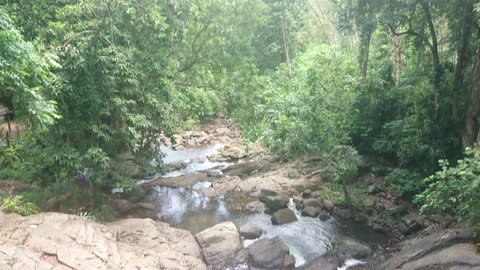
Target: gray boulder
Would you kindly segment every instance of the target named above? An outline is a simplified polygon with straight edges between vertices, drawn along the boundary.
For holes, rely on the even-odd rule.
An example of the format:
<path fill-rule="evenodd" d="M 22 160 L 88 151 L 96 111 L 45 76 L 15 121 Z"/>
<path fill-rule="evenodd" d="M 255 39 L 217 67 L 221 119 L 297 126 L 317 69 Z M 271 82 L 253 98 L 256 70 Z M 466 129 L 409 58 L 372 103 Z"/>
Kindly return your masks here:
<path fill-rule="evenodd" d="M 195 235 L 195 237 L 202 250 L 203 255 L 207 264 L 213 269 L 222 269 L 233 266 L 237 260 L 236 257 L 240 254 L 243 249 L 239 234 L 235 225 L 231 222 L 224 222 L 207 229 Z"/>
<path fill-rule="evenodd" d="M 252 266 L 264 269 L 293 269 L 295 266 L 295 261 L 294 257 L 290 253 L 288 247 L 277 237 L 271 239 L 261 239 L 256 241 L 247 248 L 250 260 Z"/>
<path fill-rule="evenodd" d="M 303 216 L 316 217 L 321 213 L 321 208 L 311 206 L 307 206 L 302 210 L 302 214 Z"/>
<path fill-rule="evenodd" d="M 325 212 L 321 212 L 319 215 L 319 219 L 322 221 L 326 221 L 330 219 L 330 215 L 329 214 Z"/>
<path fill-rule="evenodd" d="M 353 241 L 347 240 L 341 243 L 339 247 L 339 253 L 345 255 L 350 256 L 356 259 L 362 259 L 367 257 L 372 254 L 372 253 L 371 249 L 367 246 Z"/>
<path fill-rule="evenodd" d="M 289 197 L 285 195 L 277 193 L 273 191 L 265 190 L 261 190 L 259 197 L 259 201 L 263 202 L 270 210 L 275 211 L 279 210 L 283 208 L 286 208 L 289 201 Z"/>
<path fill-rule="evenodd" d="M 303 205 L 306 207 L 309 206 L 318 208 L 322 208 L 323 206 L 323 201 L 321 199 L 317 199 L 311 198 L 313 199 L 306 199 L 303 201 Z"/>
<path fill-rule="evenodd" d="M 323 201 L 323 209 L 328 210 L 326 211 L 330 211 L 334 208 L 334 204 L 331 201 L 326 199 L 326 200 Z"/>
<path fill-rule="evenodd" d="M 271 220 L 273 225 L 280 225 L 292 222 L 297 221 L 297 218 L 294 212 L 291 210 L 287 208 L 279 210 L 273 214 Z"/>
<path fill-rule="evenodd" d="M 246 224 L 242 226 L 241 226 L 239 230 L 241 236 L 245 238 L 246 239 L 254 239 L 259 238 L 262 234 L 262 230 L 259 226 L 252 224 Z"/>

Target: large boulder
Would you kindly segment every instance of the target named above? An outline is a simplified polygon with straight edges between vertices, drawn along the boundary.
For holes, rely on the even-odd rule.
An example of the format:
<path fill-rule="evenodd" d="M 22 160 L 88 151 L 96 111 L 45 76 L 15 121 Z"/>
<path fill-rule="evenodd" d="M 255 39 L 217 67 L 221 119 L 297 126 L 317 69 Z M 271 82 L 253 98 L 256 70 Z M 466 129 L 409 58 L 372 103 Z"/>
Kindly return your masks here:
<path fill-rule="evenodd" d="M 259 238 L 262 234 L 262 230 L 259 226 L 252 224 L 246 224 L 242 226 L 241 226 L 239 230 L 241 236 L 245 238 L 246 239 L 254 239 Z"/>
<path fill-rule="evenodd" d="M 202 250 L 206 262 L 212 269 L 222 269 L 234 266 L 242 252 L 243 246 L 241 242 L 239 233 L 235 225 L 231 222 L 224 222 L 207 229 L 195 235 L 195 237 Z"/>
<path fill-rule="evenodd" d="M 304 216 L 313 217 L 318 217 L 322 210 L 321 209 L 321 208 L 310 206 L 306 206 L 302 211 L 302 215 Z"/>
<path fill-rule="evenodd" d="M 292 222 L 297 221 L 297 218 L 295 214 L 291 209 L 286 208 L 284 209 L 279 210 L 273 214 L 271 220 L 272 224 L 276 225 L 280 225 Z"/>
<path fill-rule="evenodd" d="M 275 211 L 285 208 L 287 208 L 287 204 L 289 203 L 289 197 L 285 195 L 277 193 L 277 192 L 266 190 L 261 190 L 259 197 L 259 201 L 263 202 L 270 210 Z"/>
<path fill-rule="evenodd" d="M 322 208 L 323 206 L 323 201 L 320 199 L 310 198 L 312 199 L 306 199 L 303 201 L 303 205 L 306 207 L 308 206 L 318 208 Z"/>
<path fill-rule="evenodd" d="M 102 270 L 111 269 L 156 269 L 160 267 L 164 269 L 199 269 L 206 270 L 206 266 L 203 262 L 200 249 L 194 238 L 190 232 L 183 230 L 172 228 L 167 224 L 147 219 L 126 219 L 104 225 L 96 223 L 84 217 L 57 213 L 43 213 L 26 217 L 22 217 L 14 214 L 0 215 L 0 224 L 2 224 L 2 233 L 0 237 L 0 269 L 98 269 Z"/>
<path fill-rule="evenodd" d="M 290 253 L 288 247 L 277 237 L 271 239 L 261 239 L 256 241 L 247 248 L 248 253 L 250 260 L 251 266 L 265 269 L 293 269 L 295 266 L 295 261 L 294 257 Z"/>

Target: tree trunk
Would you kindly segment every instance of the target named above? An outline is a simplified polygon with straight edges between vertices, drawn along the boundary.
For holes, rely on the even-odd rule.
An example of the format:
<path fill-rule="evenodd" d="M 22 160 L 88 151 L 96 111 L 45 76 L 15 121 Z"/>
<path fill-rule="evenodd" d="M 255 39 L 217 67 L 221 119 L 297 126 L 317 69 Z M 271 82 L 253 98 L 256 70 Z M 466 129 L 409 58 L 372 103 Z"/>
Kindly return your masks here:
<path fill-rule="evenodd" d="M 465 129 L 463 133 L 462 139 L 464 146 L 470 146 L 474 143 L 476 139 L 480 139 L 478 116 L 480 112 L 480 50 L 478 50 L 475 61 L 472 76 L 472 85 L 469 103 L 468 108 L 466 115 L 466 124 Z"/>
<path fill-rule="evenodd" d="M 362 75 L 364 78 L 366 77 L 368 72 L 369 55 L 370 43 L 372 34 L 369 30 L 368 32 L 362 34 L 362 49 L 361 54 L 362 52 L 361 63 Z"/>
<path fill-rule="evenodd" d="M 467 60 L 468 52 L 469 45 L 472 34 L 474 11 L 473 7 L 475 0 L 466 0 L 464 10 L 464 18 L 462 30 L 462 35 L 459 46 L 458 51 L 458 57 L 455 70 L 452 97 L 452 115 L 455 120 L 458 116 L 459 100 L 459 96 L 462 94 L 464 78 L 464 71 L 467 64 Z"/>
<path fill-rule="evenodd" d="M 394 52 L 394 75 L 396 86 L 399 83 L 401 75 L 401 45 L 400 36 L 396 35 L 393 36 Z"/>
<path fill-rule="evenodd" d="M 289 75 L 290 78 L 292 75 L 292 71 L 290 58 L 289 51 L 288 34 L 288 30 L 285 24 L 283 24 L 282 27 L 282 35 L 284 47 L 285 59 L 288 69 Z"/>
<path fill-rule="evenodd" d="M 438 49 L 438 42 L 434 24 L 430 11 L 430 7 L 429 0 L 424 0 L 420 2 L 420 3 L 424 11 L 428 26 L 430 34 L 431 41 L 431 45 L 430 47 L 432 54 L 434 69 L 433 88 L 434 86 L 434 107 L 435 113 L 434 118 L 437 125 L 439 124 L 440 120 L 439 110 L 440 108 L 440 89 L 442 74 L 442 69 L 440 63 L 440 59 Z"/>

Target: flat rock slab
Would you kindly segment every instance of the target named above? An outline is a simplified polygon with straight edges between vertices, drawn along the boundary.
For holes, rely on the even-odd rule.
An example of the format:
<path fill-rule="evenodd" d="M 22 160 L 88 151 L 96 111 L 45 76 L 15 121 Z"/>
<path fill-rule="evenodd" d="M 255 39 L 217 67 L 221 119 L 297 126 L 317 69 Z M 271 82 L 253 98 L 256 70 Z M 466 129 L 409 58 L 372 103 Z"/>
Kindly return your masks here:
<path fill-rule="evenodd" d="M 207 173 L 193 173 L 175 177 L 169 177 L 165 178 L 161 177 L 146 183 L 142 185 L 147 190 L 152 188 L 156 186 L 177 187 L 191 187 L 199 182 L 204 182 L 210 179 Z"/>
<path fill-rule="evenodd" d="M 278 211 L 273 214 L 271 220 L 272 224 L 276 225 L 280 225 L 288 223 L 297 221 L 297 218 L 295 214 L 291 209 L 286 208 Z"/>
<path fill-rule="evenodd" d="M 0 236 L 0 269 L 159 269 L 196 269 L 207 270 L 206 266 L 202 260 L 201 251 L 192 234 L 188 231 L 172 228 L 167 224 L 147 219 L 126 219 L 105 225 L 99 224 L 79 216 L 56 213 L 44 213 L 25 217 L 13 214 L 5 215 L 0 215 L 0 223 L 3 227 Z"/>
<path fill-rule="evenodd" d="M 399 251 L 381 265 L 380 269 L 414 269 L 412 268 L 403 268 L 408 264 L 436 253 L 453 244 L 464 243 L 475 241 L 475 233 L 470 231 L 466 231 L 459 229 L 451 229 L 447 230 L 441 230 L 433 232 L 429 235 L 419 236 L 406 241 L 398 245 Z"/>

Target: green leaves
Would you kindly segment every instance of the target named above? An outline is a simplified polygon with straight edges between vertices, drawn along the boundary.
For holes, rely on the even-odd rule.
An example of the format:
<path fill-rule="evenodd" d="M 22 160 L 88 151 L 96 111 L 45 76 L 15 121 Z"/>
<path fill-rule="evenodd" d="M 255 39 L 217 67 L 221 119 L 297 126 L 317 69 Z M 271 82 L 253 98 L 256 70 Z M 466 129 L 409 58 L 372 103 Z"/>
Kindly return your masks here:
<path fill-rule="evenodd" d="M 25 41 L 20 33 L 13 25 L 8 15 L 3 8 L 0 8 L 0 102 L 14 110 L 16 114 L 19 118 L 27 119 L 39 127 L 43 127 L 53 124 L 55 120 L 61 118 L 56 109 L 56 103 L 45 98 L 45 90 L 51 88 L 56 78 L 51 69 L 60 67 L 54 55 L 48 54 L 43 55 L 37 51 L 31 43 Z"/>
<path fill-rule="evenodd" d="M 440 215 L 449 214 L 458 221 L 469 220 L 473 225 L 478 226 L 480 219 L 480 202 L 477 197 L 480 191 L 480 147 L 466 148 L 466 157 L 458 161 L 456 167 L 449 167 L 447 160 L 440 160 L 439 163 L 442 169 L 424 180 L 424 183 L 428 185 L 427 189 L 416 197 L 421 204 L 421 211 L 425 213 Z"/>

